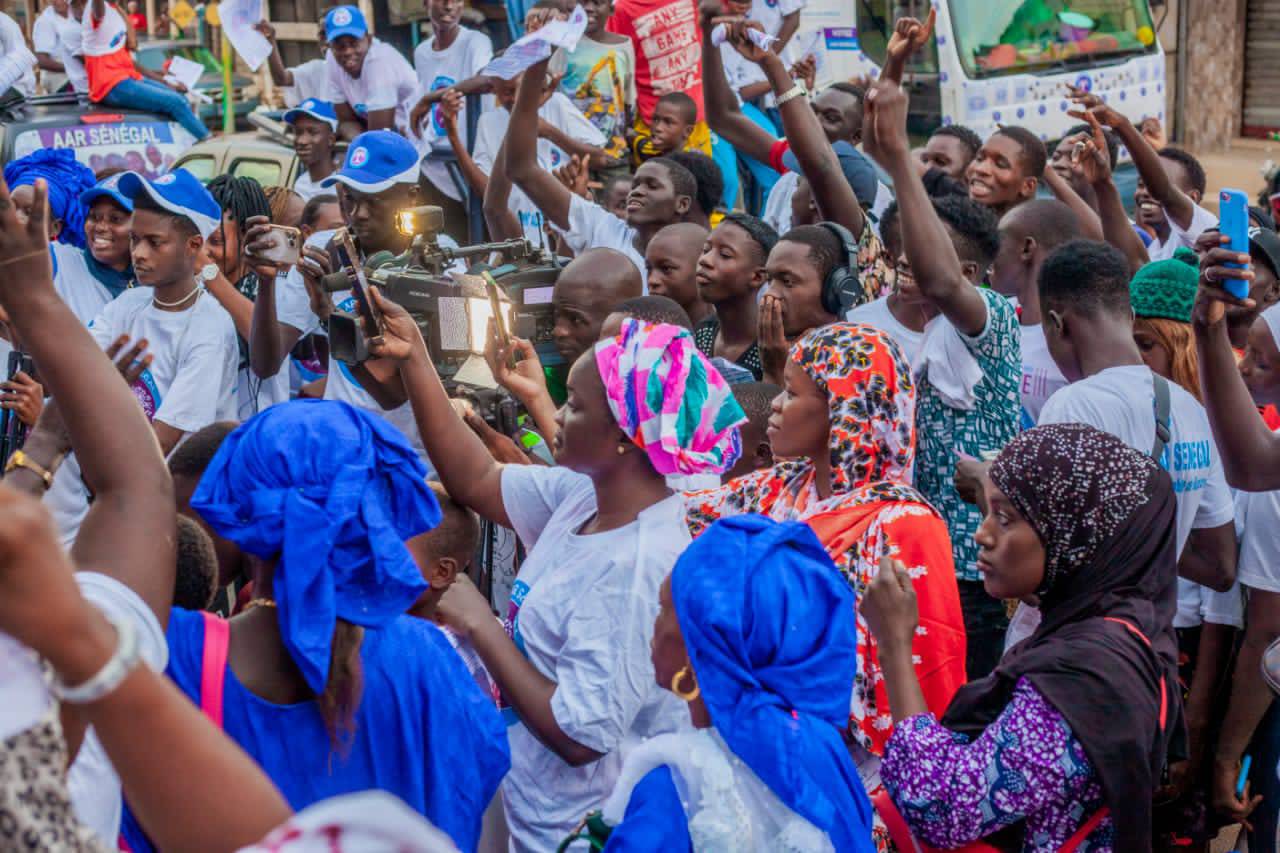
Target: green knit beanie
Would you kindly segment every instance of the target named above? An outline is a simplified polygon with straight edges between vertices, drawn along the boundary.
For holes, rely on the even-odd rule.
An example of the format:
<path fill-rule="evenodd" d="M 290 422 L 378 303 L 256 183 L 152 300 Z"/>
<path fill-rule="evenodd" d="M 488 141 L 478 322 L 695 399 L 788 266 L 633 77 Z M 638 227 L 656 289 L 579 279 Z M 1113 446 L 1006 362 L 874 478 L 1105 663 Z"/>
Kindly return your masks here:
<path fill-rule="evenodd" d="M 1177 250 L 1173 258 L 1149 263 L 1140 268 L 1133 278 L 1130 287 L 1132 308 L 1137 317 L 1164 318 L 1186 323 L 1190 322 L 1198 285 L 1199 276 L 1198 257 L 1192 250 L 1182 247 Z"/>

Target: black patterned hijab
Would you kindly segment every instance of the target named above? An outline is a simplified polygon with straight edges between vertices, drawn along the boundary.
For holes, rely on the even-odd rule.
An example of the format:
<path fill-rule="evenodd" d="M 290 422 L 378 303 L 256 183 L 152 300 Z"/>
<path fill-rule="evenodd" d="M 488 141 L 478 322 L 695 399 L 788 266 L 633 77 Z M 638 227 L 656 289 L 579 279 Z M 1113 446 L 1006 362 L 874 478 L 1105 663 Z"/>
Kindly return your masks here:
<path fill-rule="evenodd" d="M 1064 716 L 1098 774 L 1116 831 L 1115 850 L 1139 851 L 1151 848 L 1151 799 L 1166 757 L 1170 735 L 1181 721 L 1180 698 L 1176 688 L 1176 643 L 1171 625 L 1176 605 L 1175 500 L 1170 477 L 1150 458 L 1108 434 L 1083 424 L 1061 424 L 1035 428 L 1015 438 L 993 463 L 989 477 L 1034 528 L 1046 551 L 1045 577 L 1040 592 L 1043 620 L 1033 635 L 1010 650 L 992 674 L 959 690 L 942 721 L 949 727 L 975 736 L 995 720 L 1007 705 L 1018 680 L 1025 677 Z"/>

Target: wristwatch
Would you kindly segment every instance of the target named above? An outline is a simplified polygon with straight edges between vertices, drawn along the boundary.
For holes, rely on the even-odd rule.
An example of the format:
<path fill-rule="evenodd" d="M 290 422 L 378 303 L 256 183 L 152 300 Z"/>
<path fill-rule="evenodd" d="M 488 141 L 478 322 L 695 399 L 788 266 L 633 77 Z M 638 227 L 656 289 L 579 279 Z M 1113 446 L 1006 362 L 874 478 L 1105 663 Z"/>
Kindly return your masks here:
<path fill-rule="evenodd" d="M 49 470 L 32 459 L 23 449 L 18 449 L 11 455 L 4 468 L 4 474 L 7 475 L 16 469 L 23 468 L 36 475 L 43 483 L 47 492 L 52 486 L 56 469 L 61 460 L 61 456 L 54 460 Z"/>
<path fill-rule="evenodd" d="M 199 278 L 206 284 L 214 280 L 219 275 L 219 268 L 213 263 L 208 263 L 203 266 L 199 272 Z"/>
<path fill-rule="evenodd" d="M 780 107 L 789 101 L 798 97 L 807 96 L 809 93 L 803 82 L 797 80 L 792 88 L 776 97 L 776 106 Z"/>

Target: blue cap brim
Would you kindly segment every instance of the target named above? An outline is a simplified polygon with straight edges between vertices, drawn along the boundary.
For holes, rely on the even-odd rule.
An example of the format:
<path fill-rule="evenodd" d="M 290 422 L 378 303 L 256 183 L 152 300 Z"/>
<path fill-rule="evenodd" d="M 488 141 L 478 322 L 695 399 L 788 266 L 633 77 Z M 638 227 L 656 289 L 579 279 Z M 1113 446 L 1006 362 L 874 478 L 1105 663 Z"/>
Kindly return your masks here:
<path fill-rule="evenodd" d="M 325 116 L 313 111 L 299 108 L 295 108 L 288 111 L 284 114 L 284 122 L 291 124 L 300 116 L 306 116 L 328 124 L 335 133 L 338 127 L 338 120 L 334 117 Z"/>
<path fill-rule="evenodd" d="M 382 192 L 398 184 L 404 183 L 417 184 L 420 171 L 420 164 L 416 162 L 404 172 L 388 178 L 368 170 L 348 168 L 341 169 L 320 181 L 321 187 L 327 189 L 334 187 L 338 183 L 342 183 L 360 192 L 368 194 Z"/>
<path fill-rule="evenodd" d="M 145 195 L 158 205 L 173 214 L 185 217 L 191 221 L 203 239 L 207 240 L 212 232 L 219 226 L 221 214 L 215 219 L 198 211 L 180 206 L 167 199 L 155 190 L 146 179 L 137 173 L 131 171 L 122 174 L 117 185 L 119 192 L 128 198 L 135 199 L 140 195 Z"/>
<path fill-rule="evenodd" d="M 131 199 L 126 197 L 117 191 L 106 187 L 93 187 L 81 193 L 80 198 L 80 203 L 87 208 L 100 198 L 109 198 L 120 207 L 130 213 L 133 211 L 133 203 Z"/>
<path fill-rule="evenodd" d="M 356 38 L 362 38 L 368 34 L 368 30 L 355 25 L 348 25 L 335 28 L 332 31 L 326 30 L 326 40 L 331 42 L 342 36 L 352 36 Z"/>

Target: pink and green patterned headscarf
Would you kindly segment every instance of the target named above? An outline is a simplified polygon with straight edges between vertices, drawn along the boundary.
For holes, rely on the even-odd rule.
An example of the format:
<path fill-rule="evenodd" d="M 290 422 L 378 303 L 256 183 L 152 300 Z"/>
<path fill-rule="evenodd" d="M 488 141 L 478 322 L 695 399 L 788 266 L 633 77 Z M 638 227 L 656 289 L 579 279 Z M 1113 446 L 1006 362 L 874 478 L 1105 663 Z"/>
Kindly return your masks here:
<path fill-rule="evenodd" d="M 747 420 L 725 380 L 696 347 L 690 332 L 672 324 L 652 324 L 629 318 L 623 321 L 619 336 L 596 343 L 595 356 L 611 410 L 621 429 L 647 454 L 656 471 L 664 475 L 679 474 L 722 473 L 732 466 L 742 453 L 738 426 Z"/>

